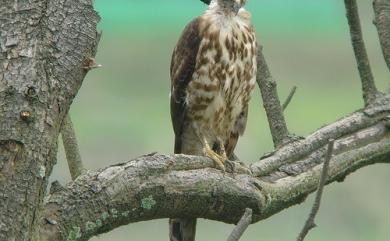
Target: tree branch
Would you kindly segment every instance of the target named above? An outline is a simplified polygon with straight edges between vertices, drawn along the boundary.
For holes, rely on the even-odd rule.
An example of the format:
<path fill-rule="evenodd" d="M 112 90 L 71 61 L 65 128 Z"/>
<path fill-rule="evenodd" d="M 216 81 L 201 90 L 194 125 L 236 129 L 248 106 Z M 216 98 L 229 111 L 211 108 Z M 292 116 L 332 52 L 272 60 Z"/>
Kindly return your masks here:
<path fill-rule="evenodd" d="M 287 98 L 283 104 L 282 107 L 282 108 L 284 112 L 286 108 L 287 108 L 296 92 L 297 88 L 298 87 L 294 86 L 293 87 L 290 92 Z"/>
<path fill-rule="evenodd" d="M 69 112 L 64 119 L 61 130 L 62 139 L 68 165 L 72 180 L 76 179 L 82 173 L 84 169 L 79 149 L 77 142 L 76 136 L 73 125 L 70 116 Z"/>
<path fill-rule="evenodd" d="M 361 27 L 356 0 L 344 0 L 345 4 L 348 22 L 350 30 L 351 39 L 357 63 L 361 81 L 362 85 L 363 95 L 364 101 L 366 106 L 370 104 L 375 100 L 378 93 L 377 89 L 375 85 L 374 79 L 369 62 L 362 34 Z"/>
<path fill-rule="evenodd" d="M 322 169 L 319 183 L 317 192 L 314 203 L 308 218 L 304 226 L 297 239 L 297 241 L 303 241 L 308 233 L 312 228 L 316 227 L 315 221 L 315 217 L 317 214 L 320 207 L 321 200 L 324 187 L 326 183 L 326 181 L 328 174 L 329 164 L 333 153 L 334 145 L 334 140 L 330 140 L 327 148 L 327 152 L 325 160 Z"/>
<path fill-rule="evenodd" d="M 244 214 L 238 223 L 229 236 L 227 240 L 228 241 L 238 241 L 241 237 L 245 231 L 252 222 L 252 215 L 253 211 L 251 209 L 247 208 L 246 209 Z"/>
<path fill-rule="evenodd" d="M 375 18 L 374 23 L 377 28 L 383 55 L 389 69 L 390 71 L 390 15 L 390 1 L 388 0 L 374 0 L 373 3 Z"/>
<path fill-rule="evenodd" d="M 390 96 L 386 96 L 378 106 L 351 115 L 317 131 L 302 141 L 293 142 L 278 150 L 271 156 L 252 165 L 251 170 L 255 175 L 249 175 L 243 172 L 232 175 L 215 169 L 213 161 L 205 157 L 178 155 L 146 155 L 131 161 L 108 167 L 98 171 L 88 171 L 64 188 L 52 193 L 47 199 L 41 223 L 41 240 L 67 240 L 68 236 L 77 235 L 79 241 L 87 240 L 92 236 L 109 231 L 119 226 L 134 222 L 168 217 L 175 218 L 187 217 L 205 218 L 230 223 L 236 223 L 241 219 L 243 211 L 247 208 L 253 209 L 253 222 L 267 218 L 288 207 L 302 202 L 306 196 L 317 189 L 322 167 L 321 161 L 327 152 L 327 140 L 331 138 L 335 139 L 333 158 L 330 163 L 327 183 L 340 180 L 350 173 L 362 167 L 375 163 L 390 162 L 390 130 L 384 117 L 390 115 Z M 296 152 L 286 152 L 292 149 Z M 326 136 L 326 141 L 321 141 Z"/>
<path fill-rule="evenodd" d="M 334 139 L 336 140 L 342 137 L 354 139 L 357 138 L 355 144 L 360 143 L 360 145 L 365 145 L 365 138 L 360 139 L 353 136 L 347 137 L 352 133 L 371 127 L 372 135 L 371 139 L 376 137 L 376 131 L 381 131 L 373 126 L 377 123 L 381 121 L 389 115 L 390 107 L 390 96 L 388 94 L 382 98 L 378 99 L 377 104 L 360 112 L 356 112 L 336 122 L 322 128 L 303 139 L 295 142 L 290 145 L 283 147 L 276 151 L 273 155 L 262 160 L 252 165 L 252 170 L 256 176 L 267 176 L 280 169 L 281 173 L 298 172 L 293 169 L 299 167 L 295 166 L 288 166 L 289 163 L 293 163 L 305 157 L 309 163 L 317 158 L 322 154 L 318 150 L 325 145 L 329 139 Z M 343 146 L 339 146 L 336 142 L 336 152 L 345 148 L 353 148 L 352 142 Z M 303 169 L 305 162 L 300 163 Z M 371 131 L 367 133 L 371 135 Z"/>
<path fill-rule="evenodd" d="M 290 141 L 289 134 L 286 123 L 283 113 L 283 110 L 278 97 L 276 83 L 272 77 L 265 59 L 262 52 L 262 47 L 258 44 L 257 65 L 257 82 L 260 88 L 261 93 L 263 102 L 272 136 L 275 148 L 278 148 Z"/>

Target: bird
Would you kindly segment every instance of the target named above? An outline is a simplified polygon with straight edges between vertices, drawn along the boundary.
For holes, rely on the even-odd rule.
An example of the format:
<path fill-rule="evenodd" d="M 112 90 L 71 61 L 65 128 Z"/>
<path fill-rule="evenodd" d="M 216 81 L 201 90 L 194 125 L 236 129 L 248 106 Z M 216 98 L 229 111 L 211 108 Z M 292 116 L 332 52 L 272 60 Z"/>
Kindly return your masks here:
<path fill-rule="evenodd" d="M 184 29 L 173 51 L 170 69 L 171 84 L 170 95 L 170 106 L 172 123 L 175 136 L 174 149 L 174 154 L 182 154 L 204 156 L 211 158 L 214 162 L 216 168 L 225 172 L 225 166 L 229 161 L 234 159 L 234 152 L 238 139 L 245 131 L 248 113 L 248 103 L 256 82 L 257 62 L 257 42 L 253 27 L 250 21 L 250 14 L 244 7 L 247 0 L 212 0 L 204 13 L 191 21 Z M 170 241 L 195 241 L 196 218 L 170 218 Z"/>

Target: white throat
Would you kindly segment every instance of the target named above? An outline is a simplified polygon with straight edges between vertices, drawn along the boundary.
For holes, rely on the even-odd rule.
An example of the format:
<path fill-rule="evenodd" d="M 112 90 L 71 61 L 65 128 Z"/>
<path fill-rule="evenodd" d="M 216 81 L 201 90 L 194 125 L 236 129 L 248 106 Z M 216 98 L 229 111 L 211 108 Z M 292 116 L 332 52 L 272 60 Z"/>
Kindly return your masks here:
<path fill-rule="evenodd" d="M 242 6 L 239 10 L 237 7 L 236 11 L 233 10 L 229 8 L 222 6 L 217 2 L 222 0 L 211 0 L 210 4 L 209 5 L 208 11 L 215 12 L 215 13 L 224 14 L 222 15 L 233 17 L 237 15 L 240 9 L 242 9 Z"/>

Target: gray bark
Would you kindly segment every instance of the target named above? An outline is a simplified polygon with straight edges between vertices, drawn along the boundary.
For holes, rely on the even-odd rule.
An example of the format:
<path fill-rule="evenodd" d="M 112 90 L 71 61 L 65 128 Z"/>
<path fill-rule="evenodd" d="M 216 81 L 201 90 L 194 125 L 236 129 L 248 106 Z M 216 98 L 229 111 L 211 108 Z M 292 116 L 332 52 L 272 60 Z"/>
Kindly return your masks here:
<path fill-rule="evenodd" d="M 289 140 L 286 124 L 280 122 L 283 117 L 279 101 L 275 100 L 278 117 L 273 118 L 279 123 L 270 124 L 275 143 L 278 148 L 275 152 L 250 166 L 252 174 L 248 174 L 246 169 L 238 167 L 235 174 L 225 174 L 215 169 L 213 161 L 204 157 L 177 155 L 148 155 L 96 171 L 87 171 L 65 187 L 52 184 L 51 193 L 46 195 L 47 182 L 56 161 L 57 141 L 63 121 L 95 54 L 99 36 L 96 31 L 98 17 L 92 6 L 91 0 L 43 0 L 19 1 L 3 0 L 0 8 L 0 240 L 64 241 L 87 240 L 93 236 L 132 222 L 161 218 L 196 218 L 201 217 L 229 223 L 237 223 L 246 208 L 253 209 L 252 221 L 256 222 L 303 201 L 307 195 L 316 190 L 328 139 L 335 139 L 334 155 L 330 161 L 328 182 L 340 181 L 348 174 L 362 167 L 379 162 L 390 163 L 390 95 L 378 97 L 366 108 L 318 130 L 304 139 L 285 144 Z M 270 97 L 277 98 L 276 90 L 271 82 Z M 377 21 L 378 30 L 387 28 L 386 22 Z M 260 71 L 268 71 L 266 78 L 270 80 L 269 70 L 260 67 Z"/>
<path fill-rule="evenodd" d="M 380 41 L 385 61 L 386 62 L 389 69 L 390 71 L 390 15 L 390 0 L 374 0 L 373 3 L 374 10 L 375 16 L 374 23 L 377 28 Z"/>
<path fill-rule="evenodd" d="M 363 98 L 366 106 L 370 104 L 375 100 L 378 93 L 377 89 L 375 85 L 373 74 L 371 69 L 368 57 L 363 38 L 362 33 L 361 27 L 356 0 L 344 0 L 345 3 L 346 13 L 350 30 L 351 40 L 356 59 L 360 77 L 362 85 Z"/>
<path fill-rule="evenodd" d="M 77 236 L 77 240 L 86 240 L 95 235 L 109 231 L 119 226 L 134 222 L 163 218 L 204 218 L 229 223 L 237 223 L 247 207 L 253 210 L 252 222 L 267 218 L 293 205 L 301 203 L 309 193 L 314 192 L 317 188 L 322 168 L 322 161 L 327 152 L 327 139 L 335 139 L 333 156 L 330 161 L 327 182 L 340 181 L 351 172 L 368 165 L 381 162 L 390 163 L 390 129 L 386 118 L 390 113 L 390 95 L 382 99 L 376 107 L 355 113 L 333 124 L 322 128 L 303 140 L 291 143 L 277 151 L 271 156 L 259 161 L 250 167 L 253 175 L 247 173 L 244 168 L 236 168 L 236 174 L 224 173 L 214 168 L 213 160 L 204 157 L 177 155 L 147 155 L 97 171 L 89 171 L 65 187 L 52 192 L 46 203 L 41 228 L 41 240 L 74 240 L 69 238 Z"/>
<path fill-rule="evenodd" d="M 257 56 L 257 74 L 256 78 L 258 85 L 260 88 L 264 109 L 265 109 L 275 148 L 279 148 L 291 140 L 290 136 L 284 116 L 283 111 L 277 92 L 277 85 L 276 81 L 272 77 L 264 56 L 263 51 L 261 46 L 259 46 Z"/>
<path fill-rule="evenodd" d="M 86 73 L 82 66 L 85 58 L 94 56 L 98 38 L 96 31 L 97 15 L 93 9 L 91 1 L 85 0 L 50 0 L 19 1 L 3 0 L 0 5 L 0 187 L 0 240 L 36 240 L 37 226 L 49 175 L 56 161 L 57 141 L 61 123 L 68 110 L 73 98 L 76 94 Z"/>

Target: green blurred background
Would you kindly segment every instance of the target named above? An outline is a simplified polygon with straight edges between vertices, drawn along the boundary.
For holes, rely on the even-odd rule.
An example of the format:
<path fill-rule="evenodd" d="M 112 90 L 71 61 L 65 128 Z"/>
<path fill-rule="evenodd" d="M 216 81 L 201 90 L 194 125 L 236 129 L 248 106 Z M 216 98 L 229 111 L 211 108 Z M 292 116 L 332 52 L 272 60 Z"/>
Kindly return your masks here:
<path fill-rule="evenodd" d="M 173 153 L 173 135 L 169 114 L 169 63 L 172 50 L 185 24 L 204 10 L 206 6 L 198 0 L 147 0 L 143 1 L 127 0 L 95 0 L 95 6 L 102 19 L 99 28 L 103 32 L 96 61 L 104 66 L 89 73 L 72 107 L 71 112 L 85 165 L 88 169 L 96 169 L 154 151 L 162 153 Z M 246 8 L 252 12 L 252 20 L 271 70 L 278 83 L 280 98 L 284 99 L 293 85 L 298 86 L 298 91 L 286 113 L 289 129 L 299 135 L 305 135 L 363 106 L 358 75 L 350 41 L 342 0 L 315 1 L 311 0 L 249 0 Z M 343 240 L 364 241 L 390 241 L 390 191 L 388 186 L 390 182 L 390 166 L 376 165 L 361 170 L 349 176 L 345 182 L 327 186 L 317 221 L 318 227 L 311 232 L 307 240 L 316 241 Z M 293 207 L 264 221 L 251 226 L 241 241 L 290 241 L 295 239 L 305 220 L 313 200 L 312 195 L 303 205 Z M 258 160 L 262 153 L 272 150 L 271 136 L 257 88 L 251 101 L 247 132 L 238 144 L 237 156 L 249 163 Z M 377 83 L 381 90 L 388 89 L 390 76 L 381 54 L 376 31 L 372 23 L 373 16 L 371 1 L 358 0 L 367 47 Z M 168 240 L 167 220 L 156 220 L 128 225 L 93 239 L 97 241 L 109 240 L 130 241 Z M 223 241 L 234 226 L 206 220 L 199 220 L 197 240 Z M 64 183 L 70 180 L 62 148 L 60 147 L 58 162 L 52 178 Z"/>

